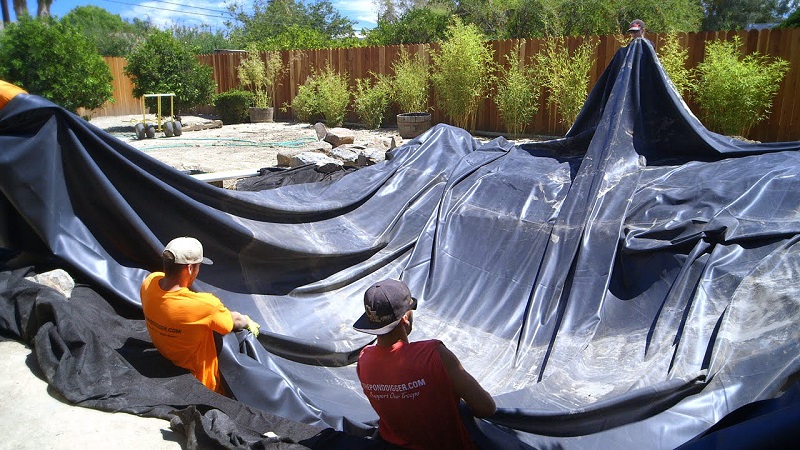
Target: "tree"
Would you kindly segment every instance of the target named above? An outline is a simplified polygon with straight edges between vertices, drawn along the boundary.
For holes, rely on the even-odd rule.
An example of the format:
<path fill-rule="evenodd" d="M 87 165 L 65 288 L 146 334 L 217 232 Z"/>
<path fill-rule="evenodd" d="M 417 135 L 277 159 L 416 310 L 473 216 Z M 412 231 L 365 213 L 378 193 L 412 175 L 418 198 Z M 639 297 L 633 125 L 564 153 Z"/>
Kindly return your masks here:
<path fill-rule="evenodd" d="M 172 27 L 172 32 L 176 39 L 186 46 L 192 49 L 192 53 L 199 54 L 213 53 L 215 50 L 229 48 L 231 44 L 229 39 L 219 30 L 213 31 L 209 25 L 205 25 L 189 27 L 181 25 L 176 25 Z"/>
<path fill-rule="evenodd" d="M 429 8 L 411 9 L 396 20 L 379 19 L 377 27 L 367 32 L 366 41 L 368 45 L 386 45 L 427 43 L 444 40 L 450 17 L 449 11 L 441 9 Z"/>
<path fill-rule="evenodd" d="M 336 11 L 329 0 L 317 0 L 307 5 L 299 0 L 255 0 L 252 6 L 252 15 L 246 11 L 243 4 L 237 3 L 230 6 L 229 10 L 233 16 L 233 21 L 226 24 L 232 28 L 230 35 L 232 43 L 239 47 L 244 47 L 249 43 L 255 43 L 263 50 L 272 50 L 281 49 L 288 43 L 296 44 L 298 48 L 316 48 L 329 45 L 334 41 L 347 37 L 354 37 L 353 21 L 342 16 Z"/>
<path fill-rule="evenodd" d="M 74 111 L 81 107 L 92 109 L 97 108 L 112 98 L 112 77 L 108 67 L 91 42 L 68 24 L 49 18 L 34 19 L 23 16 L 17 23 L 9 24 L 0 37 L 0 78 L 19 85 L 31 93 L 44 97 L 65 108 Z"/>
<path fill-rule="evenodd" d="M 135 97 L 141 97 L 145 94 L 156 93 L 175 93 L 175 108 L 180 112 L 198 105 L 210 104 L 216 88 L 211 67 L 201 64 L 196 58 L 190 49 L 185 47 L 169 32 L 154 30 L 147 37 L 128 57 L 128 64 L 124 70 L 125 74 L 132 78 L 134 85 L 133 93 Z"/>
<path fill-rule="evenodd" d="M 129 54 L 138 42 L 142 41 L 146 33 L 143 29 L 124 21 L 119 15 L 113 14 L 102 8 L 95 6 L 81 6 L 75 8 L 65 15 L 61 20 L 73 26 L 93 43 L 102 56 L 125 56 Z"/>
<path fill-rule="evenodd" d="M 800 27 L 800 7 L 798 7 L 780 24 L 780 28 L 795 28 Z"/>
<path fill-rule="evenodd" d="M 779 22 L 782 17 L 798 5 L 797 0 L 702 0 L 702 4 L 705 14 L 702 29 L 708 31 L 741 29 L 750 24 Z"/>

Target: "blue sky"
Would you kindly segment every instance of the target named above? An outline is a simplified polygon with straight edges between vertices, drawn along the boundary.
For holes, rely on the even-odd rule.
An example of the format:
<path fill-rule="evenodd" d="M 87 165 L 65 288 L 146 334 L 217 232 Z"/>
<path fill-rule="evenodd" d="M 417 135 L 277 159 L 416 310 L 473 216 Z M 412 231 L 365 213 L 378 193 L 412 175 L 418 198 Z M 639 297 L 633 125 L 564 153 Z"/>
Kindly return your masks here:
<path fill-rule="evenodd" d="M 150 18 L 152 22 L 163 28 L 176 24 L 191 26 L 208 25 L 215 29 L 224 29 L 224 23 L 227 16 L 227 7 L 234 0 L 194 0 L 190 2 L 179 0 L 166 0 L 162 1 L 148 0 L 53 0 L 51 7 L 51 14 L 58 17 L 62 17 L 75 7 L 91 5 L 100 7 L 129 21 L 136 17 L 141 19 Z M 332 5 L 344 16 L 353 20 L 358 24 L 354 27 L 358 32 L 363 28 L 373 28 L 376 23 L 376 16 L 375 7 L 372 0 L 331 0 Z M 28 8 L 32 15 L 36 13 L 37 4 L 36 0 L 28 0 Z M 13 9 L 9 0 L 9 8 L 13 17 Z M 251 0 L 243 3 L 253 4 Z"/>

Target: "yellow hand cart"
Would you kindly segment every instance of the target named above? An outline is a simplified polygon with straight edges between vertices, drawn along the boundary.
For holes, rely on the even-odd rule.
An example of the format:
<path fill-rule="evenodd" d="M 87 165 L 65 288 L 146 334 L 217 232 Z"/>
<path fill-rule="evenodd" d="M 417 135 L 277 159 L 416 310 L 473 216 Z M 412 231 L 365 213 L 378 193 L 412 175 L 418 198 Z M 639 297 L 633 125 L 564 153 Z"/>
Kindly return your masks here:
<path fill-rule="evenodd" d="M 165 137 L 180 136 L 182 133 L 182 126 L 180 121 L 174 119 L 174 93 L 167 93 L 163 94 L 146 94 L 141 97 L 142 117 L 142 121 L 137 123 L 134 127 L 137 139 L 151 138 L 155 137 L 156 132 L 162 132 L 162 97 L 169 97 L 170 101 L 170 114 L 168 120 L 163 122 L 163 130 Z M 145 98 L 157 98 L 157 104 L 156 123 L 154 124 L 147 121 L 145 102 Z"/>

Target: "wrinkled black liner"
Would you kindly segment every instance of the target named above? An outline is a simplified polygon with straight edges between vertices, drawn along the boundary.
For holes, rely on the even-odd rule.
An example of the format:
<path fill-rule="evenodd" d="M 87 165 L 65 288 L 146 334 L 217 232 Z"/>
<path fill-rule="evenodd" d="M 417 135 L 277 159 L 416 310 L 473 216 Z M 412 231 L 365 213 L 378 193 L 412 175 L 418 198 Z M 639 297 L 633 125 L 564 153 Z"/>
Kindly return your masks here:
<path fill-rule="evenodd" d="M 386 276 L 404 278 L 420 302 L 412 339 L 441 338 L 498 401 L 496 416 L 469 424 L 485 448 L 673 448 L 685 443 L 701 447 L 738 431 L 761 443 L 790 442 L 798 408 L 797 381 L 800 339 L 799 270 L 800 143 L 747 144 L 706 130 L 671 88 L 649 42 L 638 39 L 615 55 L 567 136 L 560 140 L 516 146 L 500 138 L 482 145 L 463 130 L 441 124 L 390 153 L 387 161 L 331 180 L 289 185 L 277 180 L 258 193 L 217 189 L 176 171 L 37 96 L 18 96 L 0 111 L 0 243 L 12 268 L 35 256 L 67 270 L 102 294 L 122 320 L 137 320 L 139 284 L 149 271 L 158 269 L 164 243 L 181 234 L 198 237 L 215 264 L 202 269 L 196 288 L 216 293 L 232 308 L 248 314 L 263 325 L 259 341 L 226 335 L 221 352 L 223 374 L 248 417 L 260 411 L 319 429 L 331 427 L 357 437 L 373 434 L 376 417 L 362 393 L 353 367 L 359 351 L 371 338 L 350 328 L 363 309 L 360 296 L 371 283 Z M 238 427 L 250 429 L 249 421 L 227 411 L 233 404 L 207 406 L 200 392 L 160 394 L 120 388 L 113 398 L 151 394 L 148 409 L 164 411 L 179 401 L 221 411 Z M 770 416 L 770 433 L 745 431 Z M 97 377 L 71 367 L 65 378 Z M 141 375 L 143 381 L 163 385 L 160 373 Z M 146 336 L 140 334 L 139 350 L 153 353 Z M 296 443 L 307 435 L 294 430 L 286 434 Z M 90 406 L 113 409 L 102 405 L 110 395 L 104 394 Z M 101 366 L 106 355 L 98 354 L 87 364 Z M 736 410 L 736 420 L 719 421 Z"/>

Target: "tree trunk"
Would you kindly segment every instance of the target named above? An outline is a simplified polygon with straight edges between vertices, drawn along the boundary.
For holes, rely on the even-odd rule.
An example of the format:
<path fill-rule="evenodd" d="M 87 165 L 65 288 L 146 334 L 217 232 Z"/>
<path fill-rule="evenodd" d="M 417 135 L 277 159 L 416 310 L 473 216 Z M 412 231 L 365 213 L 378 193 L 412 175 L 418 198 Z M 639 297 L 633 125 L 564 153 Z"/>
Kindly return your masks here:
<path fill-rule="evenodd" d="M 23 16 L 29 15 L 27 4 L 27 0 L 13 0 L 13 6 L 17 19 Z"/>
<path fill-rule="evenodd" d="M 10 23 L 10 13 L 8 5 L 8 0 L 0 0 L 0 5 L 2 8 L 2 19 L 4 24 L 6 24 Z"/>
<path fill-rule="evenodd" d="M 50 7 L 53 0 L 37 0 L 37 17 L 50 17 Z"/>

